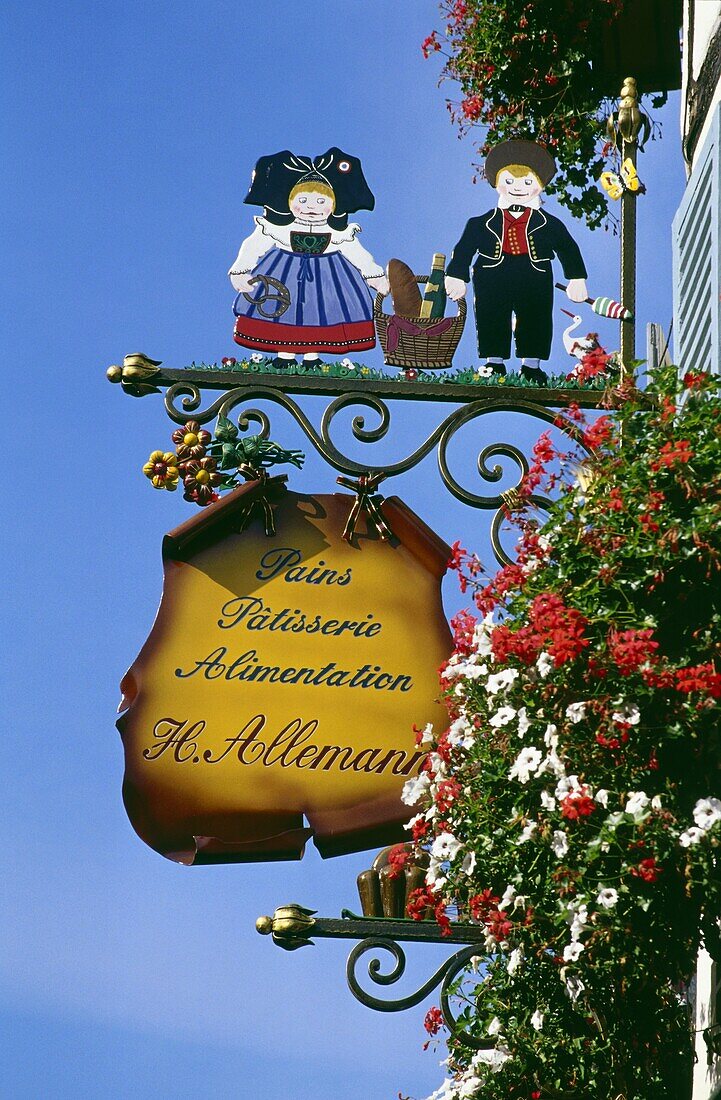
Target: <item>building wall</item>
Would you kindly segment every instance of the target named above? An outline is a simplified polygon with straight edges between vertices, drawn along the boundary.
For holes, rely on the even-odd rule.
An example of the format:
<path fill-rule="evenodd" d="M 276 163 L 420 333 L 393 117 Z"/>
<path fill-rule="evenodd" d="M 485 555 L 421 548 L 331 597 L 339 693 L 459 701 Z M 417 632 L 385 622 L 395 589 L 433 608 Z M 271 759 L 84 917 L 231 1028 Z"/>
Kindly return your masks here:
<path fill-rule="evenodd" d="M 721 219 L 721 201 L 719 188 L 721 128 L 721 0 L 685 0 L 683 38 L 681 132 L 689 179 L 685 195 L 674 222 L 674 314 L 676 361 L 683 366 L 685 356 L 702 359 L 693 366 L 719 371 L 720 255 L 719 226 Z M 721 1059 L 709 1050 L 706 1039 L 721 1035 L 719 983 L 721 966 L 716 965 L 705 950 L 698 958 L 694 1003 L 696 1038 L 696 1060 L 693 1079 L 693 1100 L 721 1100 Z M 696 287 L 692 286 L 694 265 L 697 273 Z"/>
<path fill-rule="evenodd" d="M 684 7 L 683 36 L 681 132 L 689 173 L 693 167 L 696 154 L 704 145 L 715 110 L 721 101 L 721 86 L 718 61 L 721 48 L 721 0 L 686 0 Z"/>

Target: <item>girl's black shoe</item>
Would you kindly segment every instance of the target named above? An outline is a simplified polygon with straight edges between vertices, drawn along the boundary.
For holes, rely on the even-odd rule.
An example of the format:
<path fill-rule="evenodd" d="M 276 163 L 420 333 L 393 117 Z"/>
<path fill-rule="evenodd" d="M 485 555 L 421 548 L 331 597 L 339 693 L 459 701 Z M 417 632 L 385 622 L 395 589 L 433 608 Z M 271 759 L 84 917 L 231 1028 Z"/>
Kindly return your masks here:
<path fill-rule="evenodd" d="M 286 369 L 291 366 L 296 366 L 298 362 L 294 359 L 288 359 L 279 357 L 275 357 L 272 361 L 272 365 L 277 369 Z"/>

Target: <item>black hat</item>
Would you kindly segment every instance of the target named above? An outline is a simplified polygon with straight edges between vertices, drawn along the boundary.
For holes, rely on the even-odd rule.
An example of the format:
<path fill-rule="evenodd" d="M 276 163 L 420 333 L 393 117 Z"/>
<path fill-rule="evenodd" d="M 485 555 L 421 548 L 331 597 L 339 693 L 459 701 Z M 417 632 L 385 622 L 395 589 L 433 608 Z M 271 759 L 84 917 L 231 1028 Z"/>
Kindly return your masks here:
<path fill-rule="evenodd" d="M 253 173 L 250 188 L 244 202 L 251 205 L 264 206 L 267 219 L 281 225 L 293 220 L 288 201 L 291 190 L 299 182 L 324 182 L 333 190 L 335 197 L 335 209 L 328 222 L 336 229 L 345 229 L 349 214 L 361 209 L 373 210 L 375 201 L 364 177 L 360 160 L 345 153 L 336 147 L 332 147 L 325 153 L 314 158 L 298 156 L 287 150 L 260 158 Z"/>
<path fill-rule="evenodd" d="M 516 164 L 527 166 L 536 174 L 544 187 L 550 182 L 557 170 L 556 162 L 549 152 L 542 146 L 535 142 L 521 139 L 512 139 L 501 143 L 490 150 L 485 161 L 485 176 L 491 186 L 495 187 L 498 173 L 510 165 Z"/>

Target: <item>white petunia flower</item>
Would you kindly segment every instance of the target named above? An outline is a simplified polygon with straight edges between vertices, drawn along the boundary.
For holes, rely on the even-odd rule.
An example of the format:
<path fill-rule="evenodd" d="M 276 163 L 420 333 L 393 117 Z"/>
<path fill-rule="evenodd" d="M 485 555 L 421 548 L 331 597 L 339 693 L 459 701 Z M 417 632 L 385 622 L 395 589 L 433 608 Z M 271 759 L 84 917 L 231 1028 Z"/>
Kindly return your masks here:
<path fill-rule="evenodd" d="M 430 777 L 425 772 L 420 775 L 413 777 L 406 781 L 402 789 L 401 798 L 406 805 L 415 805 L 422 797 L 428 793 L 430 786 Z"/>
<path fill-rule="evenodd" d="M 588 925 L 588 909 L 583 905 L 575 915 L 574 915 L 570 925 L 570 932 L 572 941 L 576 942 L 580 940 L 581 935 Z"/>
<path fill-rule="evenodd" d="M 473 642 L 473 648 L 480 656 L 487 657 L 492 655 L 491 637 L 496 625 L 493 620 L 493 612 L 488 612 L 481 621 L 477 623 L 474 629 Z"/>
<path fill-rule="evenodd" d="M 565 767 L 557 753 L 555 748 L 552 748 L 538 769 L 538 775 L 550 772 L 558 778 L 565 777 Z"/>
<path fill-rule="evenodd" d="M 524 843 L 531 839 L 538 826 L 538 823 L 534 821 L 530 821 L 525 827 L 517 840 L 517 844 L 519 845 Z"/>
<path fill-rule="evenodd" d="M 612 713 L 612 721 L 632 726 L 638 725 L 640 720 L 640 711 L 637 705 L 633 704 L 627 705 L 615 704 L 620 708 Z"/>
<path fill-rule="evenodd" d="M 431 858 L 426 872 L 425 879 L 426 884 L 436 891 L 445 885 L 447 880 L 445 874 L 443 873 L 441 861 Z"/>
<path fill-rule="evenodd" d="M 644 792 L 640 791 L 638 792 L 630 792 L 624 810 L 625 813 L 635 817 L 643 815 L 650 803 L 650 800 Z"/>
<path fill-rule="evenodd" d="M 577 775 L 570 775 L 562 778 L 558 783 L 555 789 L 555 796 L 559 802 L 563 801 L 567 797 L 578 792 L 581 786 Z"/>
<path fill-rule="evenodd" d="M 558 734 L 557 727 L 553 724 L 549 722 L 544 733 L 544 742 L 548 748 L 553 749 L 557 748 L 558 742 Z"/>
<path fill-rule="evenodd" d="M 527 712 L 525 707 L 523 707 L 518 710 L 518 737 L 522 739 L 530 727 L 531 723 L 527 716 Z"/>
<path fill-rule="evenodd" d="M 514 885 L 508 884 L 498 904 L 499 911 L 507 911 L 517 896 Z"/>
<path fill-rule="evenodd" d="M 488 1035 L 493 1036 L 498 1034 L 501 1032 L 502 1026 L 500 1020 L 495 1016 L 488 1026 L 487 1031 Z"/>
<path fill-rule="evenodd" d="M 486 681 L 486 690 L 488 694 L 494 695 L 501 691 L 508 690 L 519 676 L 517 669 L 507 668 L 497 673 L 491 674 Z"/>
<path fill-rule="evenodd" d="M 509 779 L 516 779 L 522 784 L 528 783 L 532 773 L 536 772 L 542 759 L 542 753 L 536 748 L 532 746 L 528 746 L 521 751 L 518 755 L 508 774 Z"/>
<path fill-rule="evenodd" d="M 533 1014 L 531 1018 L 531 1024 L 533 1028 L 537 1031 L 542 1030 L 544 1019 L 544 1013 L 537 1009 Z"/>
<path fill-rule="evenodd" d="M 542 808 L 549 811 L 553 811 L 556 807 L 556 799 L 545 790 L 541 792 L 541 804 Z"/>
<path fill-rule="evenodd" d="M 420 739 L 420 745 L 432 744 L 435 741 L 433 727 L 430 723 L 425 726 L 422 732 Z"/>
<path fill-rule="evenodd" d="M 452 747 L 457 748 L 470 749 L 474 742 L 474 731 L 472 726 L 468 722 L 464 716 L 460 716 L 449 726 L 448 742 Z"/>
<path fill-rule="evenodd" d="M 603 807 L 606 808 L 608 803 L 609 792 L 605 789 L 601 789 L 595 793 L 595 801 Z"/>
<path fill-rule="evenodd" d="M 662 810 L 662 800 L 660 795 L 655 795 L 651 800 L 650 804 L 652 809 L 658 811 Z"/>
<path fill-rule="evenodd" d="M 470 877 L 472 876 L 475 870 L 477 861 L 476 853 L 472 851 L 466 854 L 461 865 L 461 871 Z"/>
<path fill-rule="evenodd" d="M 575 976 L 568 976 L 564 978 L 566 990 L 572 1002 L 575 1003 L 585 990 L 585 986 L 581 979 Z"/>
<path fill-rule="evenodd" d="M 440 861 L 453 860 L 456 855 L 463 846 L 450 832 L 444 832 L 438 835 L 433 842 L 431 849 L 431 856 Z"/>
<path fill-rule="evenodd" d="M 508 960 L 506 968 L 509 976 L 514 976 L 521 967 L 524 961 L 524 956 L 521 948 L 516 948 L 511 953 Z"/>
<path fill-rule="evenodd" d="M 613 888 L 601 888 L 597 897 L 597 903 L 603 908 L 609 909 L 614 907 L 618 900 L 618 892 Z"/>
<path fill-rule="evenodd" d="M 509 706 L 502 706 L 489 720 L 489 724 L 494 728 L 500 728 L 506 726 L 516 717 L 517 711 L 513 708 Z"/>
<path fill-rule="evenodd" d="M 568 853 L 569 845 L 567 834 L 561 830 L 556 830 L 553 834 L 551 846 L 557 858 L 561 859 Z"/>
<path fill-rule="evenodd" d="M 436 782 L 445 778 L 448 771 L 448 766 L 445 759 L 438 752 L 430 752 L 428 758 L 428 765 L 434 776 Z"/>
<path fill-rule="evenodd" d="M 584 719 L 586 713 L 587 702 L 580 701 L 571 704 L 565 709 L 566 716 L 572 723 L 577 724 Z"/>
<path fill-rule="evenodd" d="M 547 652 L 543 651 L 540 654 L 536 662 L 536 667 L 541 677 L 546 678 L 554 667 L 554 660 Z"/>
<path fill-rule="evenodd" d="M 576 962 L 585 948 L 583 944 L 578 941 L 575 941 L 565 947 L 563 953 L 563 959 L 567 962 Z"/>
<path fill-rule="evenodd" d="M 687 848 L 696 844 L 704 837 L 704 830 L 695 826 L 691 826 L 689 829 L 679 835 L 679 843 L 682 847 Z"/>
<path fill-rule="evenodd" d="M 411 831 L 415 825 L 424 819 L 424 814 L 419 813 L 412 817 L 409 821 L 403 825 L 404 830 Z"/>
<path fill-rule="evenodd" d="M 707 831 L 721 819 L 721 801 L 716 798 L 707 798 L 698 801 L 693 811 L 693 815 L 696 825 L 704 831 Z"/>
<path fill-rule="evenodd" d="M 510 1051 L 505 1046 L 497 1046 L 497 1047 L 478 1051 L 473 1055 L 472 1060 L 473 1066 L 484 1065 L 489 1067 L 494 1073 L 499 1071 L 502 1067 L 503 1063 L 511 1057 Z M 478 1078 L 480 1088 L 483 1084 L 482 1079 Z"/>

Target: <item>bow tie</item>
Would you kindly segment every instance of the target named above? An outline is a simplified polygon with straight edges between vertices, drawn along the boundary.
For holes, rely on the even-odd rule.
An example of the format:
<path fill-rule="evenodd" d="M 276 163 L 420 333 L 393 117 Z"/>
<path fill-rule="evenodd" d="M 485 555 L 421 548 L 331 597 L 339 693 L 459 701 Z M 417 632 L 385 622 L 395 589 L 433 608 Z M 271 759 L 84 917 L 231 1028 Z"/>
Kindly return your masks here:
<path fill-rule="evenodd" d="M 506 208 L 512 213 L 522 213 L 528 208 L 520 204 L 514 204 Z"/>

